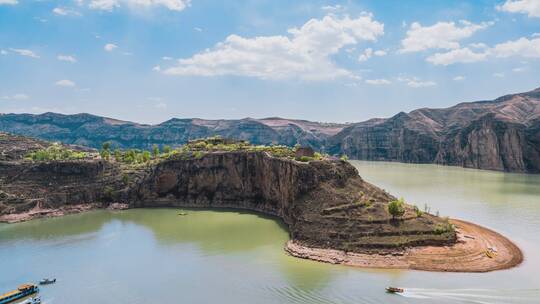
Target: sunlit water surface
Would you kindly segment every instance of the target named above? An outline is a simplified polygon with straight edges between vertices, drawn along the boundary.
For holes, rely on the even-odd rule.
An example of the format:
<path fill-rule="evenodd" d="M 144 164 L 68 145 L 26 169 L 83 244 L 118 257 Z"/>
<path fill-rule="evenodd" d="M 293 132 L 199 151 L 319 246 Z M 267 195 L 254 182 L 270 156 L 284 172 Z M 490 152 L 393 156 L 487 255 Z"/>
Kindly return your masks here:
<path fill-rule="evenodd" d="M 421 207 L 427 204 L 432 212 L 472 221 L 492 228 L 511 238 L 523 249 L 526 259 L 522 265 L 514 269 L 481 274 L 439 273 L 416 271 L 363 269 L 324 264 L 288 257 L 282 248 L 288 237 L 287 232 L 279 221 L 254 214 L 235 211 L 189 211 L 188 216 L 178 216 L 175 209 L 144 209 L 115 212 L 101 211 L 11 225 L 0 225 L 0 292 L 10 290 L 24 282 L 35 282 L 44 277 L 57 277 L 58 283 L 41 287 L 41 296 L 45 303 L 355 303 L 540 303 L 540 176 L 502 173 L 425 165 L 352 161 L 363 178 Z M 405 287 L 407 291 L 402 295 L 385 294 L 384 289 L 388 285 Z"/>

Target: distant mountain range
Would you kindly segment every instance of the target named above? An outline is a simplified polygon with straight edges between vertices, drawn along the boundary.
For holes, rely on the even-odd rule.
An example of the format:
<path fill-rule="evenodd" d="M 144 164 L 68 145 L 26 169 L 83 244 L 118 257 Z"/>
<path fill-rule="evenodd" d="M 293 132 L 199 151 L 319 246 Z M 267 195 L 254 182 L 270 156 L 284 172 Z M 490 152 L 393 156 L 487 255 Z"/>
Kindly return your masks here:
<path fill-rule="evenodd" d="M 172 119 L 157 125 L 146 125 L 87 114 L 66 115 L 53 113 L 46 113 L 38 115 L 24 114 L 0 114 L 0 131 L 67 143 L 99 148 L 103 142 L 109 141 L 115 146 L 126 148 L 148 148 L 155 144 L 176 146 L 196 138 L 218 135 L 225 137 L 247 140 L 255 144 L 277 144 L 310 146 L 318 150 L 338 155 L 345 154 L 354 159 L 395 161 L 413 163 L 433 163 L 502 171 L 540 173 L 540 88 L 529 92 L 504 96 L 491 101 L 482 101 L 459 104 L 450 108 L 438 109 L 423 108 L 407 113 L 402 112 L 392 117 L 384 119 L 379 118 L 353 124 L 325 123 L 278 118 L 228 120 Z"/>

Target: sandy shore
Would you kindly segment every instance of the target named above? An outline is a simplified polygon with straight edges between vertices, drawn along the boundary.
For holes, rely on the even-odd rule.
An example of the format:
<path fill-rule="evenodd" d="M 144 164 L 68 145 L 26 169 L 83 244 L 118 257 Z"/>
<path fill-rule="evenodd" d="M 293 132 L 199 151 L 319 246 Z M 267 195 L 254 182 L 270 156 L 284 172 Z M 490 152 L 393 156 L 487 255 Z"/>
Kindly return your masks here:
<path fill-rule="evenodd" d="M 417 247 L 398 252 L 387 252 L 383 254 L 367 254 L 346 252 L 338 250 L 312 248 L 306 247 L 292 240 L 287 243 L 285 249 L 291 256 L 336 264 L 341 264 L 360 267 L 373 268 L 400 269 L 411 269 L 431 271 L 464 272 L 485 272 L 509 268 L 519 265 L 523 260 L 523 255 L 520 249 L 508 239 L 498 233 L 475 224 L 459 220 L 452 219 L 451 223 L 455 225 L 458 236 L 458 241 L 455 245 L 442 247 L 432 246 Z"/>

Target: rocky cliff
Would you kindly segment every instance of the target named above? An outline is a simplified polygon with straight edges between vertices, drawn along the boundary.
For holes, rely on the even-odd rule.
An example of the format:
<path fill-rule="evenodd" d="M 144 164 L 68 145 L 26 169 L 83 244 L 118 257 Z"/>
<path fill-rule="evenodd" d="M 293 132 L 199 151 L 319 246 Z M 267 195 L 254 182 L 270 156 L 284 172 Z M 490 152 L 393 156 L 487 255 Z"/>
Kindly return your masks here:
<path fill-rule="evenodd" d="M 329 139 L 328 148 L 331 153 L 344 153 L 353 158 L 369 160 L 384 160 L 419 163 L 433 163 L 460 166 L 471 168 L 518 172 L 540 173 L 540 88 L 530 92 L 504 96 L 495 100 L 460 104 L 446 109 L 421 109 L 406 113 L 400 113 L 388 119 L 380 119 L 351 125 Z"/>
<path fill-rule="evenodd" d="M 35 161 L 16 159 L 0 162 L 0 220 L 10 219 L 14 215 L 32 211 L 37 216 L 47 215 L 44 210 L 56 210 L 69 206 L 92 205 L 105 207 L 115 203 L 123 203 L 131 207 L 219 207 L 248 209 L 280 217 L 287 224 L 292 239 L 304 245 L 320 248 L 331 248 L 358 252 L 379 248 L 400 248 L 421 245 L 441 245 L 455 243 L 456 235 L 445 220 L 428 214 L 419 215 L 411 206 L 405 206 L 405 213 L 397 220 L 393 220 L 387 210 L 388 203 L 396 198 L 379 188 L 364 181 L 353 166 L 346 162 L 337 160 L 318 160 L 303 162 L 274 156 L 262 151 L 213 151 L 200 156 L 173 155 L 136 166 L 90 157 L 74 161 Z"/>
<path fill-rule="evenodd" d="M 278 118 L 227 120 L 173 119 L 157 125 L 144 125 L 85 114 L 67 115 L 48 113 L 39 115 L 21 114 L 0 114 L 0 130 L 28 136 L 97 148 L 105 141 L 110 141 L 114 146 L 122 148 L 150 148 L 152 144 L 178 146 L 192 139 L 218 135 L 228 138 L 247 140 L 255 144 L 282 144 L 291 146 L 298 144 L 336 155 L 345 154 L 354 159 L 395 161 L 417 163 L 432 163 L 502 171 L 540 173 L 540 88 L 530 92 L 509 95 L 490 101 L 463 103 L 444 109 L 420 109 L 407 113 L 400 113 L 388 119 L 374 119 L 359 123 L 349 124 L 322 123 Z"/>

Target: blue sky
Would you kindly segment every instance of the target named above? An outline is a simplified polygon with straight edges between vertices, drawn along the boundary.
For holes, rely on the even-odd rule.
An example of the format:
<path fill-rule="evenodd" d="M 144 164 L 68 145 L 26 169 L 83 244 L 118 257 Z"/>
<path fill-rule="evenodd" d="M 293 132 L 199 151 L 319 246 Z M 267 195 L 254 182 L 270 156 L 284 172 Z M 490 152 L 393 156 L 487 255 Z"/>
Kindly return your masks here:
<path fill-rule="evenodd" d="M 402 1 L 397 0 L 371 1 L 189 0 L 0 0 L 0 112 L 40 113 L 50 111 L 65 113 L 85 112 L 144 123 L 158 123 L 173 117 L 232 118 L 280 116 L 320 121 L 353 122 L 375 117 L 384 117 L 421 107 L 447 107 L 460 102 L 490 99 L 509 93 L 526 91 L 540 86 L 540 0 L 502 0 L 448 1 L 434 0 Z"/>

